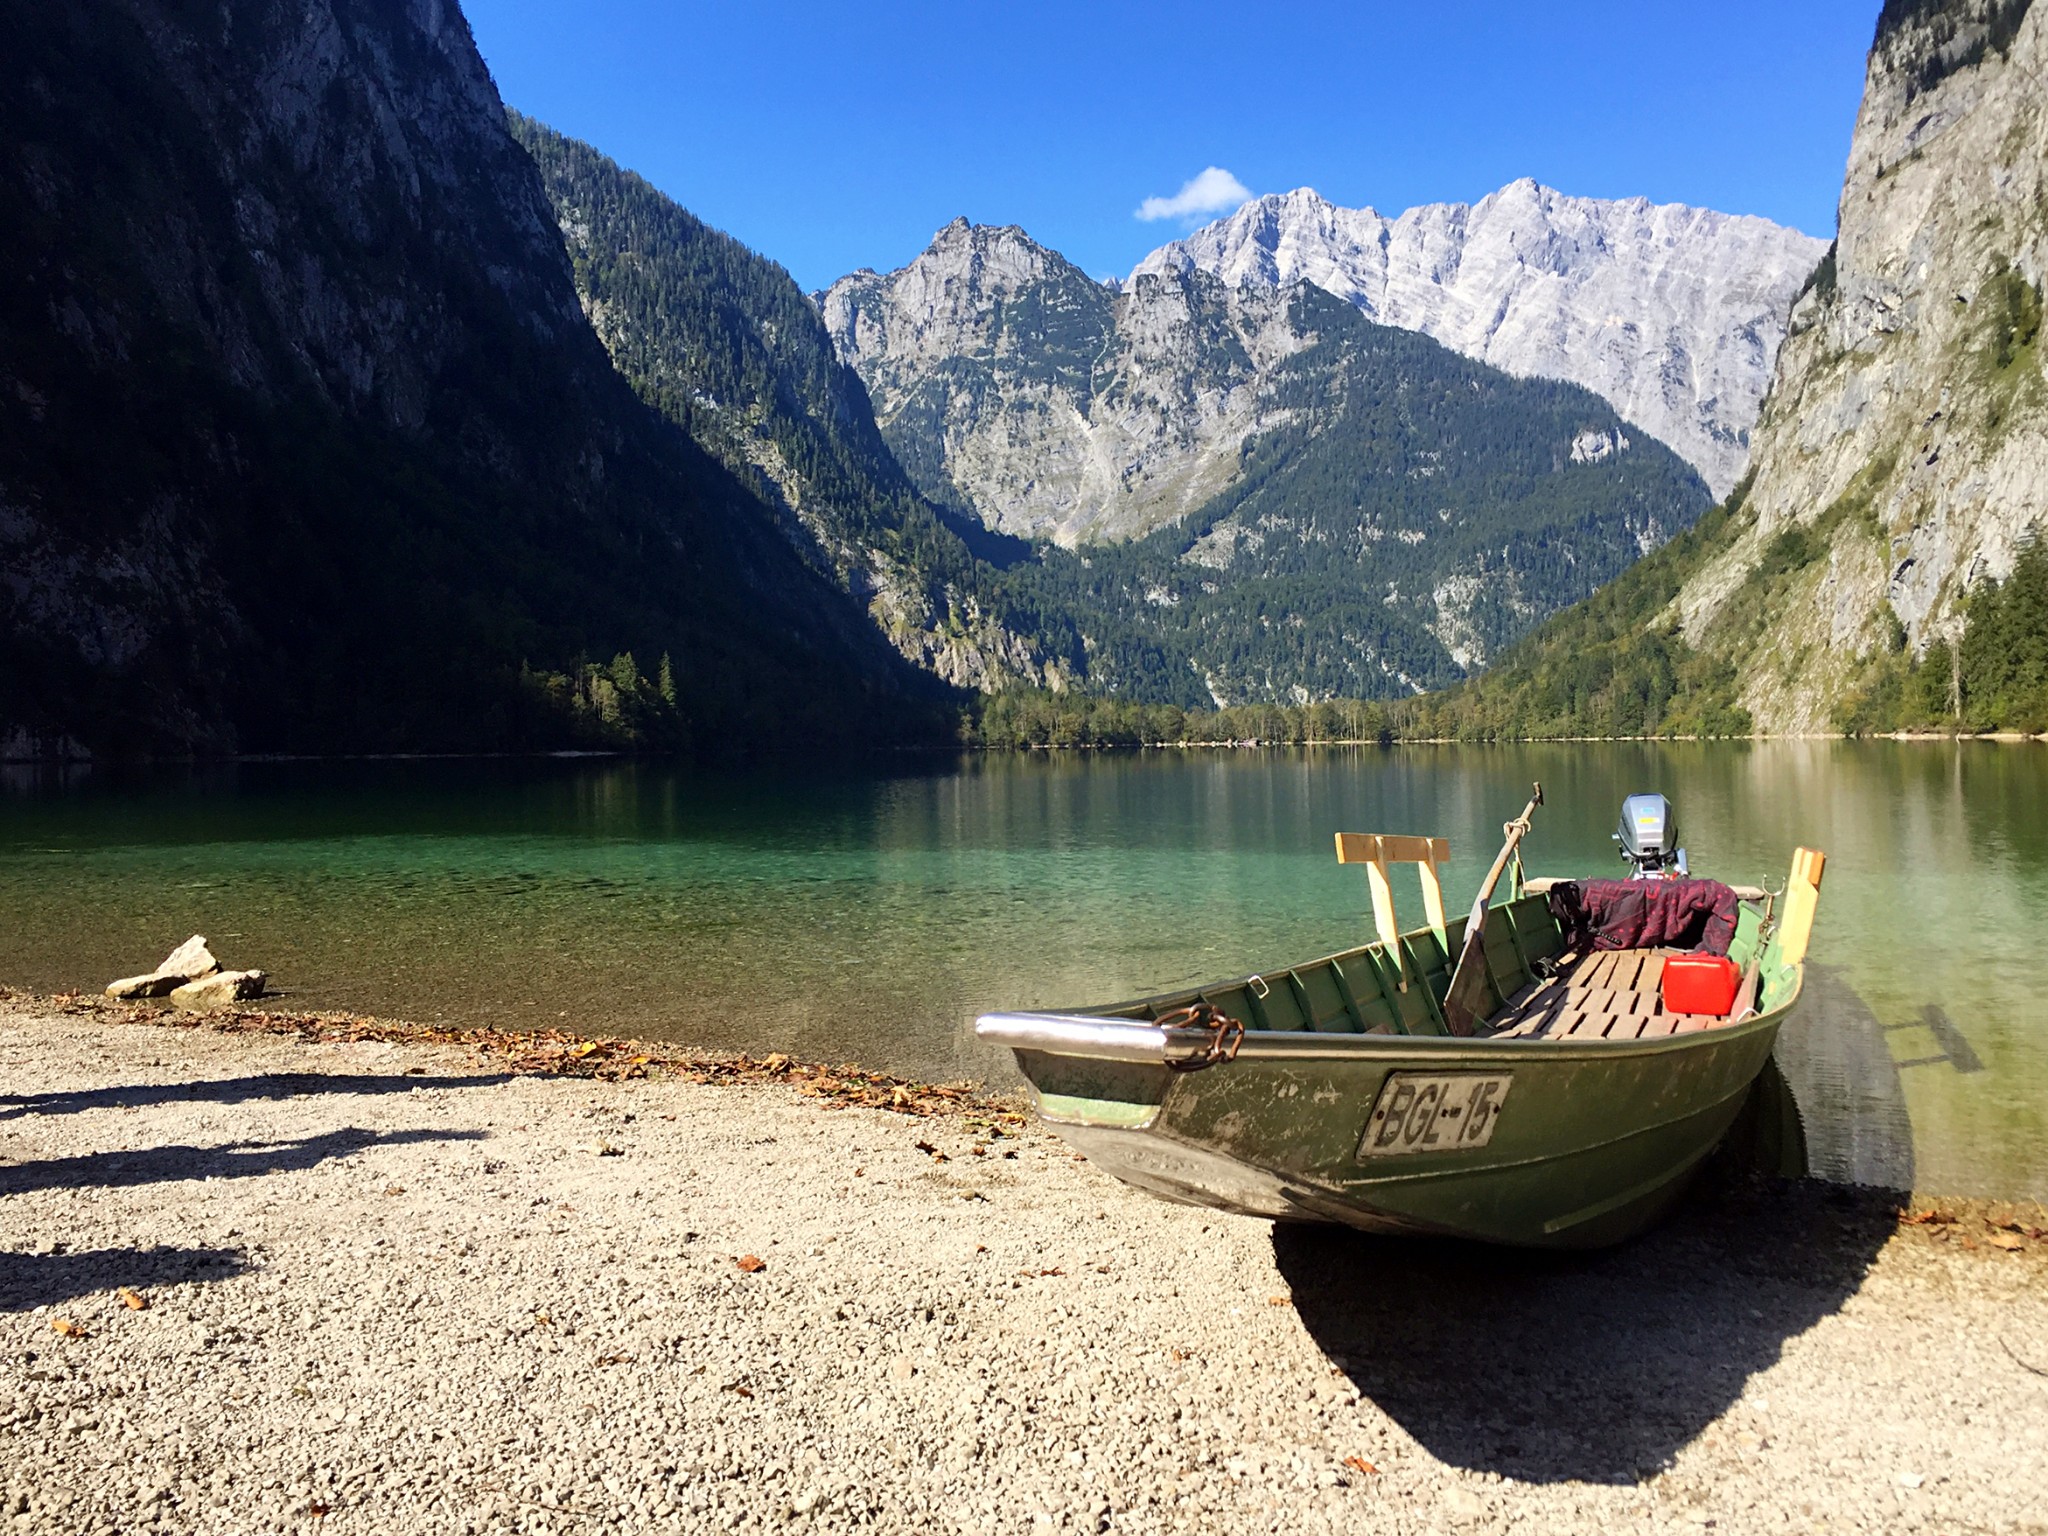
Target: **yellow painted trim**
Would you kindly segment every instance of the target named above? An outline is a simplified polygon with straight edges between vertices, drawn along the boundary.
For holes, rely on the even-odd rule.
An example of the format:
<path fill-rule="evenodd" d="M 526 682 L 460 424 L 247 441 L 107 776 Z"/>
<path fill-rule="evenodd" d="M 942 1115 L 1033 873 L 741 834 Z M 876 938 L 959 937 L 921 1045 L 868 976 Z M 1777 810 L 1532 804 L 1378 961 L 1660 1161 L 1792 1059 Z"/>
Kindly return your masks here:
<path fill-rule="evenodd" d="M 1826 858 L 1823 852 L 1802 847 L 1795 850 L 1785 898 L 1785 913 L 1779 929 L 1778 942 L 1781 965 L 1800 965 L 1805 959 L 1815 918 Z"/>

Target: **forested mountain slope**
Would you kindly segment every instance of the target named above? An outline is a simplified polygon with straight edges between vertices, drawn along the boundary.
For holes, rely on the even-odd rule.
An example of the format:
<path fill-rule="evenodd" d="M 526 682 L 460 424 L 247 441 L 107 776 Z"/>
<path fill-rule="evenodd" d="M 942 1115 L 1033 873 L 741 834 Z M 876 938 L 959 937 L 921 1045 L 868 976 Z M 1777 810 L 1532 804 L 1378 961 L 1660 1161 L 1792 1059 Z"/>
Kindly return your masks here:
<path fill-rule="evenodd" d="M 1090 678 L 1134 699 L 1185 705 L 1398 696 L 1452 682 L 1561 606 L 1578 600 L 1699 517 L 1710 500 L 1698 477 L 1669 450 L 1626 427 L 1600 399 L 1570 384 L 1513 379 L 1411 332 L 1375 325 L 1316 287 L 1288 290 L 1284 320 L 1298 343 L 1260 392 L 1274 425 L 1246 444 L 1240 477 L 1193 514 L 1133 542 L 1093 546 L 1014 574 L 1051 607 L 1127 615 L 1089 654 Z"/>
<path fill-rule="evenodd" d="M 925 492 L 999 528 L 1040 538 L 1037 560 L 1007 573 L 1014 606 L 1080 634 L 1082 675 L 1092 687 L 1164 704 L 1398 695 L 1450 682 L 1698 517 L 1711 499 L 1694 472 L 1590 392 L 1558 382 L 1514 379 L 1413 332 L 1379 325 L 1313 285 L 1232 288 L 1199 270 L 1139 278 L 1121 291 L 1097 284 L 1019 231 L 952 224 L 905 270 L 845 278 L 819 300 L 840 351 L 867 380 L 886 438 Z"/>
<path fill-rule="evenodd" d="M 634 397 L 582 316 L 550 207 L 457 10 L 390 0 L 259 0 L 207 9 L 158 0 L 0 1 L 10 83 L 0 98 L 0 202 L 10 209 L 6 295 L 0 299 L 0 742 L 101 751 L 402 750 L 566 744 L 654 720 L 667 740 L 870 737 L 899 731 L 924 688 L 840 591 L 795 554 L 760 495 Z"/>
<path fill-rule="evenodd" d="M 783 268 L 705 223 L 597 150 L 513 111 L 512 130 L 537 163 L 566 244 L 583 308 L 621 371 L 645 398 L 784 515 L 786 531 L 825 573 L 867 605 L 875 621 L 906 656 L 950 682 L 977 688 L 1063 680 L 1057 659 L 1049 670 L 1032 641 L 1003 625 L 1000 582 L 956 529 L 913 488 L 875 426 L 865 387 L 837 356 L 816 309 Z"/>

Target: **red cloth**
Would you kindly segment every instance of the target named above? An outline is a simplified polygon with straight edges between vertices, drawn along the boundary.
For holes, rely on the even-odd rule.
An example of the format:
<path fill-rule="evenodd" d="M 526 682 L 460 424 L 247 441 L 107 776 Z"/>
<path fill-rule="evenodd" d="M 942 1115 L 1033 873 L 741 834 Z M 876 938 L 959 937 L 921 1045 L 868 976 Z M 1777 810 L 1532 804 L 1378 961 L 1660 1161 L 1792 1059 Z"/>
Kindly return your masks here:
<path fill-rule="evenodd" d="M 1669 947 L 1726 956 L 1735 931 L 1739 904 L 1735 891 L 1721 882 L 1701 879 L 1565 881 L 1551 888 L 1548 897 L 1549 908 L 1562 924 L 1569 948 L 1608 950 Z"/>

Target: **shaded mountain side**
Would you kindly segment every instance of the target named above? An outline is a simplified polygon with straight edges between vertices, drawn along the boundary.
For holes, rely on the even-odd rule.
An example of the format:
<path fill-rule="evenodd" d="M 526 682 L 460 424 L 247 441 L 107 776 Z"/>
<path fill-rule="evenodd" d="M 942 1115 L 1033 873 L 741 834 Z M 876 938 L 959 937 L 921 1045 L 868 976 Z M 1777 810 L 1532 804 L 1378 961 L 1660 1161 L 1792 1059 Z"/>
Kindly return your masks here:
<path fill-rule="evenodd" d="M 902 654 L 950 682 L 981 687 L 1062 680 L 1059 663 L 1041 659 L 1041 647 L 1006 624 L 1000 582 L 955 526 L 916 491 L 880 435 L 861 379 L 838 358 L 816 309 L 783 268 L 704 222 L 599 151 L 514 111 L 511 130 L 538 165 L 568 252 L 581 305 L 620 370 L 641 395 L 781 515 L 786 533 L 820 570 L 859 600 Z"/>
<path fill-rule="evenodd" d="M 1667 610 L 1680 589 L 1747 519 L 1747 478 L 1729 498 L 1681 534 L 1502 653 L 1483 675 L 1448 691 L 1412 701 L 1391 723 L 1405 739 L 1509 740 L 1582 736 L 1747 735 L 1754 722 L 1737 703 L 1740 663 L 1700 654 L 1686 642 Z"/>
<path fill-rule="evenodd" d="M 546 199 L 456 9 L 394 0 L 272 0 L 207 11 L 166 0 L 93 0 L 60 7 L 1 0 L 12 82 L 0 102 L 0 201 L 12 210 L 0 318 L 0 742 L 120 752 L 466 749 L 570 744 L 591 737 L 570 696 L 531 679 L 632 651 L 649 679 L 666 652 L 670 699 L 645 689 L 671 740 L 875 738 L 915 724 L 922 686 L 836 588 L 795 556 L 759 496 L 636 399 L 583 319 Z"/>

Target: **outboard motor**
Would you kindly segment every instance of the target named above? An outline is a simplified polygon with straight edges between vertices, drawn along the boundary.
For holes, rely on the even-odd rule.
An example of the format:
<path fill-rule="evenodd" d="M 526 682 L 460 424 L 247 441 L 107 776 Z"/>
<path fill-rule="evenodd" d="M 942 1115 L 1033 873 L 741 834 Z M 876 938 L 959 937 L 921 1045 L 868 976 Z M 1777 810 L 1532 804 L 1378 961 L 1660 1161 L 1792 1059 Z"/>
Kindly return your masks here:
<path fill-rule="evenodd" d="M 1660 794 L 1639 794 L 1628 797 L 1623 803 L 1618 830 L 1613 834 L 1623 858 L 1631 865 L 1630 879 L 1664 878 L 1668 875 L 1684 876 L 1689 874 L 1685 849 L 1677 846 L 1678 837 L 1674 810 L 1666 797 Z"/>

